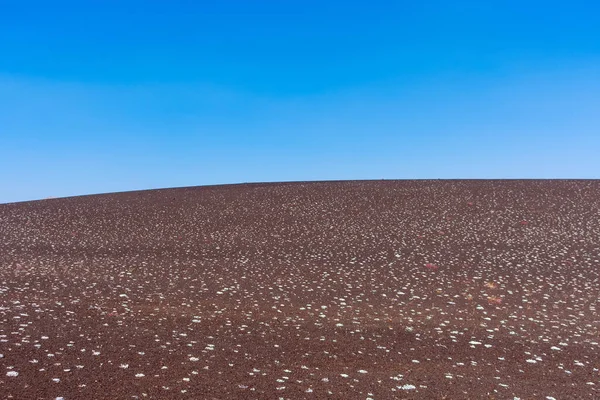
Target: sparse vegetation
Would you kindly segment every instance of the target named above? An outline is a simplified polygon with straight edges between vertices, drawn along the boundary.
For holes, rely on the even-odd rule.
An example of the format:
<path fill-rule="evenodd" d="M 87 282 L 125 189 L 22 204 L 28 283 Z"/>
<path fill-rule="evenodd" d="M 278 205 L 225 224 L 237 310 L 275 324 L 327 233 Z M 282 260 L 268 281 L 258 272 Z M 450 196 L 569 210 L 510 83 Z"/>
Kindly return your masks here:
<path fill-rule="evenodd" d="M 175 189 L 91 196 L 0 205 L 0 366 L 0 390 L 6 398 L 228 398 L 337 398 L 341 399 L 438 398 L 597 398 L 600 383 L 598 302 L 600 297 L 600 182 L 592 181 L 375 181 L 239 185 Z"/>

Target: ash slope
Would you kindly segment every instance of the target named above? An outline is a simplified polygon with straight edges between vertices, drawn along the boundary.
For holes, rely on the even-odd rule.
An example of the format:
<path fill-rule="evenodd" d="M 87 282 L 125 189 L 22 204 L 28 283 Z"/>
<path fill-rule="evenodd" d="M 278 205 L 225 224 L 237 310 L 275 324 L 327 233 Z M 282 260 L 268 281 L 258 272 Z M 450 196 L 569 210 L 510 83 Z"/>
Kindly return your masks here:
<path fill-rule="evenodd" d="M 0 391 L 6 399 L 168 398 L 263 399 L 523 398 L 589 399 L 600 397 L 600 318 L 597 311 L 600 294 L 600 181 L 364 181 L 241 185 L 172 189 L 90 196 L 0 205 Z"/>

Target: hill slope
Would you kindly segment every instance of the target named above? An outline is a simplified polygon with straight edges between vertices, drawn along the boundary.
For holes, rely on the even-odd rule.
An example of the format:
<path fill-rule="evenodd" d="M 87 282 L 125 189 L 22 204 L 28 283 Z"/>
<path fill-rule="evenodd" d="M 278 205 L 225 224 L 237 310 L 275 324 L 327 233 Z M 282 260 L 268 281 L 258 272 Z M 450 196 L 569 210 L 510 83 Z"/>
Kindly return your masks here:
<path fill-rule="evenodd" d="M 88 196 L 0 205 L 0 391 L 14 399 L 171 398 L 263 399 L 268 398 L 362 399 L 415 398 L 598 398 L 600 385 L 600 317 L 597 310 L 600 294 L 600 181 L 358 181 L 235 185 L 159 190 Z"/>

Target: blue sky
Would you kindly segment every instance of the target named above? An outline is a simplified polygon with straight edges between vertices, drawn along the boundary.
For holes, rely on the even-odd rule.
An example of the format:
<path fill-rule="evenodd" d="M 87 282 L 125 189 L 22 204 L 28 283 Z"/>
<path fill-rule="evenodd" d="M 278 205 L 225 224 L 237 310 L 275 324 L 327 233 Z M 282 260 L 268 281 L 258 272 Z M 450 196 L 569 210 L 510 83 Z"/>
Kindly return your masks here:
<path fill-rule="evenodd" d="M 0 2 L 0 203 L 60 196 L 155 188 L 239 182 L 350 179 L 491 178 L 600 178 L 600 4 L 594 1 L 445 1 L 413 2 L 387 1 L 219 1 L 6 1 Z"/>

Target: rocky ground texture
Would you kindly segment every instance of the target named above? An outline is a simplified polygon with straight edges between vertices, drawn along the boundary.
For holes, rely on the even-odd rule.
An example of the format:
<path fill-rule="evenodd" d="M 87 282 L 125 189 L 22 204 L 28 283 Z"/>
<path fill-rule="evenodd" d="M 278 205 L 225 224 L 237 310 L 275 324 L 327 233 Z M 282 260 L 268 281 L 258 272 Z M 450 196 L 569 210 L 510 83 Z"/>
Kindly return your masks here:
<path fill-rule="evenodd" d="M 599 399 L 600 391 L 600 181 L 376 181 L 252 184 L 157 190 L 56 199 L 0 205 L 0 398 L 16 399 Z"/>

